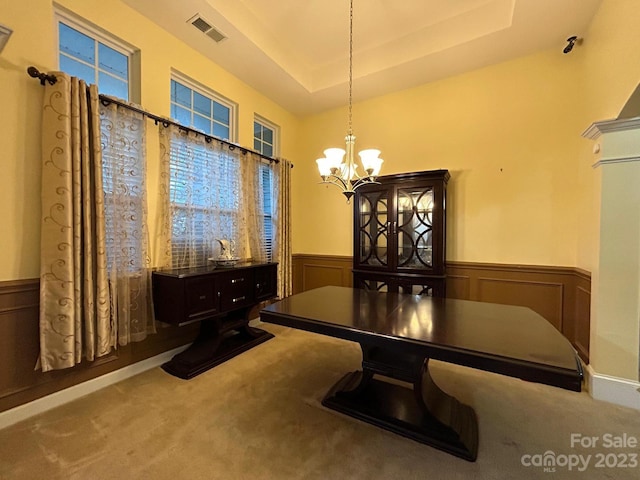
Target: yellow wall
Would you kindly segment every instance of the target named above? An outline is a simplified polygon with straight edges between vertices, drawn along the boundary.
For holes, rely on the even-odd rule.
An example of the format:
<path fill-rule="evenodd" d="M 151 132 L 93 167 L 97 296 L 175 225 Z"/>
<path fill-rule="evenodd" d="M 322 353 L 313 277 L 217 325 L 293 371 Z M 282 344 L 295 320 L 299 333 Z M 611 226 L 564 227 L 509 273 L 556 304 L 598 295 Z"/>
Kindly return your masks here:
<path fill-rule="evenodd" d="M 0 281 L 39 277 L 40 160 L 41 112 L 42 88 L 37 81 L 27 76 L 26 68 L 32 64 L 44 72 L 57 69 L 56 36 L 52 2 L 48 0 L 30 0 L 26 2 L 0 2 L 0 22 L 15 31 L 0 56 L 0 101 L 3 126 L 0 130 L 0 143 L 2 147 L 3 173 L 0 177 L 0 215 L 5 225 L 0 241 Z M 156 114 L 170 116 L 170 76 L 172 67 L 239 104 L 238 139 L 240 144 L 253 148 L 253 117 L 254 111 L 281 127 L 281 154 L 286 157 L 296 157 L 298 119 L 227 72 L 117 0 L 109 0 L 107 9 L 103 0 L 59 0 L 59 4 L 88 21 L 141 50 L 141 104 L 148 110 Z M 157 129 L 150 127 L 148 142 L 151 194 L 155 191 L 153 179 L 156 175 Z"/>
<path fill-rule="evenodd" d="M 383 174 L 442 168 L 452 172 L 448 201 L 447 260 L 573 266 L 591 270 L 595 265 L 598 210 L 598 174 L 592 170 L 592 144 L 580 135 L 593 121 L 615 117 L 640 79 L 640 11 L 637 0 L 605 0 L 584 40 L 570 55 L 562 54 L 563 43 L 551 50 L 360 103 L 354 104 L 354 131 L 357 136 L 356 148 L 380 147 L 384 161 Z M 346 128 L 346 110 L 340 109 L 303 119 L 302 133 L 305 140 L 296 167 L 298 177 L 294 189 L 293 252 L 350 255 L 352 250 L 352 210 L 331 187 L 314 185 L 318 180 L 313 159 L 320 157 L 324 148 L 341 145 Z"/>
<path fill-rule="evenodd" d="M 448 260 L 577 266 L 591 270 L 596 248 L 593 225 L 597 212 L 597 175 L 591 168 L 591 144 L 579 136 L 592 121 L 615 116 L 639 79 L 640 35 L 635 27 L 640 19 L 636 0 L 605 0 L 583 44 L 566 56 L 558 48 L 433 83 L 354 104 L 354 126 L 358 148 L 379 147 L 384 155 L 383 174 L 447 167 L 452 173 L 448 203 Z M 300 120 L 118 1 L 109 1 L 109 9 L 97 0 L 60 0 L 60 4 L 142 50 L 142 105 L 154 113 L 169 115 L 169 79 L 172 66 L 240 104 L 239 142 L 250 147 L 254 110 L 282 127 L 282 155 L 293 160 L 293 252 L 350 255 L 352 250 L 352 209 L 333 188 L 319 185 L 314 161 L 327 146 L 341 146 L 346 130 L 346 109 L 342 108 Z M 0 136 L 6 173 L 0 179 L 0 213 L 9 231 L 0 237 L 0 280 L 38 277 L 39 190 L 40 85 L 25 75 L 25 67 L 33 64 L 45 71 L 57 68 L 52 2 L 48 0 L 29 1 L 0 3 L 0 20 L 15 31 L 0 58 L 0 97 L 4 123 Z M 154 132 L 150 129 L 149 158 L 154 159 Z"/>
<path fill-rule="evenodd" d="M 581 74 L 580 52 L 564 56 L 559 48 L 360 103 L 354 106 L 354 130 L 357 137 L 356 148 L 380 147 L 384 159 L 383 174 L 444 168 L 452 173 L 448 198 L 448 219 L 447 256 L 448 260 L 559 265 L 575 265 L 575 186 L 572 180 L 577 167 L 577 155 L 584 123 L 577 106 L 583 97 L 576 86 Z M 294 195 L 299 204 L 313 188 L 320 200 L 306 203 L 303 210 L 294 211 L 294 251 L 320 253 L 351 254 L 350 236 L 341 235 L 334 241 L 335 231 L 349 231 L 351 227 L 351 209 L 322 186 L 311 186 L 316 180 L 313 162 L 326 147 L 340 144 L 344 135 L 346 114 L 343 109 L 305 119 L 302 128 L 306 148 L 296 166 L 304 176 Z M 315 222 L 330 217 L 332 222 Z"/>

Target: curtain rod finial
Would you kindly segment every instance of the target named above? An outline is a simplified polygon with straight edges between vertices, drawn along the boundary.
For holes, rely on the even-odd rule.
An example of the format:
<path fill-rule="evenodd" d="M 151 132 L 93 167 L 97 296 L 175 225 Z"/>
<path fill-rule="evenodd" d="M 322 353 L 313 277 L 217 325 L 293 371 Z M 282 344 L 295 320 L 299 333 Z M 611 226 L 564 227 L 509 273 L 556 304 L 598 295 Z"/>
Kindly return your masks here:
<path fill-rule="evenodd" d="M 27 68 L 27 72 L 32 78 L 36 78 L 40 79 L 41 86 L 43 85 L 48 81 L 52 85 L 56 84 L 57 78 L 53 75 L 46 74 L 40 72 L 35 66 L 31 66 Z"/>

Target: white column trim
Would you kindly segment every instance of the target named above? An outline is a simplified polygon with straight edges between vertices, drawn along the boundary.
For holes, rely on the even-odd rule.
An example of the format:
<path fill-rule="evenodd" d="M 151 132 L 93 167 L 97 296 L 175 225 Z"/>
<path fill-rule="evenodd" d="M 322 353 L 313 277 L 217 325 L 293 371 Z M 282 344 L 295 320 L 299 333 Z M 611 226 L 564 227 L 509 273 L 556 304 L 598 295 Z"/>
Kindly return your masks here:
<path fill-rule="evenodd" d="M 629 119 L 617 119 L 595 122 L 582 133 L 582 137 L 594 140 L 600 137 L 602 134 L 611 132 L 640 129 L 640 117 L 636 117 Z"/>
<path fill-rule="evenodd" d="M 596 400 L 604 401 L 621 406 L 640 410 L 640 382 L 614 377 L 596 373 L 590 365 L 586 366 L 586 379 L 587 389 L 592 397 Z"/>

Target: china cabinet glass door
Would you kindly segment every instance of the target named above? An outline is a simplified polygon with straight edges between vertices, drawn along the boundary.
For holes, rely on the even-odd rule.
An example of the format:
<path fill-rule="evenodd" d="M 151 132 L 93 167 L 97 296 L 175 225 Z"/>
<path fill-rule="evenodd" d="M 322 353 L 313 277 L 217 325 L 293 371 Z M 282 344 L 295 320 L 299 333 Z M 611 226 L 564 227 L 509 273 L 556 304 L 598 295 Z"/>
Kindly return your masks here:
<path fill-rule="evenodd" d="M 357 262 L 359 266 L 367 266 L 385 269 L 389 264 L 389 249 L 390 245 L 389 230 L 389 195 L 387 190 L 362 193 L 359 197 L 356 221 L 358 230 L 357 239 Z"/>
<path fill-rule="evenodd" d="M 397 236 L 397 268 L 404 269 L 433 269 L 433 215 L 434 195 L 433 188 L 422 186 L 414 188 L 397 188 L 397 221 L 394 229 Z"/>

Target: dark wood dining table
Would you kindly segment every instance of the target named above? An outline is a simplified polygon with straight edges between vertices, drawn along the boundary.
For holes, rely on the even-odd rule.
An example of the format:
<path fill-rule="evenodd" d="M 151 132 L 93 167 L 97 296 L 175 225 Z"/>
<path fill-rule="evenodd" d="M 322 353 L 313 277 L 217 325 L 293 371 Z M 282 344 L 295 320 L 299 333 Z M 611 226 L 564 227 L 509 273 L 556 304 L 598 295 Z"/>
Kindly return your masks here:
<path fill-rule="evenodd" d="M 362 369 L 347 374 L 331 388 L 322 401 L 324 406 L 450 453 L 470 461 L 476 461 L 478 447 L 478 421 L 475 411 L 438 387 L 429 373 L 429 361 L 433 359 L 497 373 L 580 392 L 583 376 L 581 362 L 569 341 L 544 318 L 529 308 L 472 301 L 327 286 L 287 297 L 261 310 L 260 317 L 263 321 L 357 342 L 362 348 Z M 385 381 L 384 377 L 401 381 Z"/>

